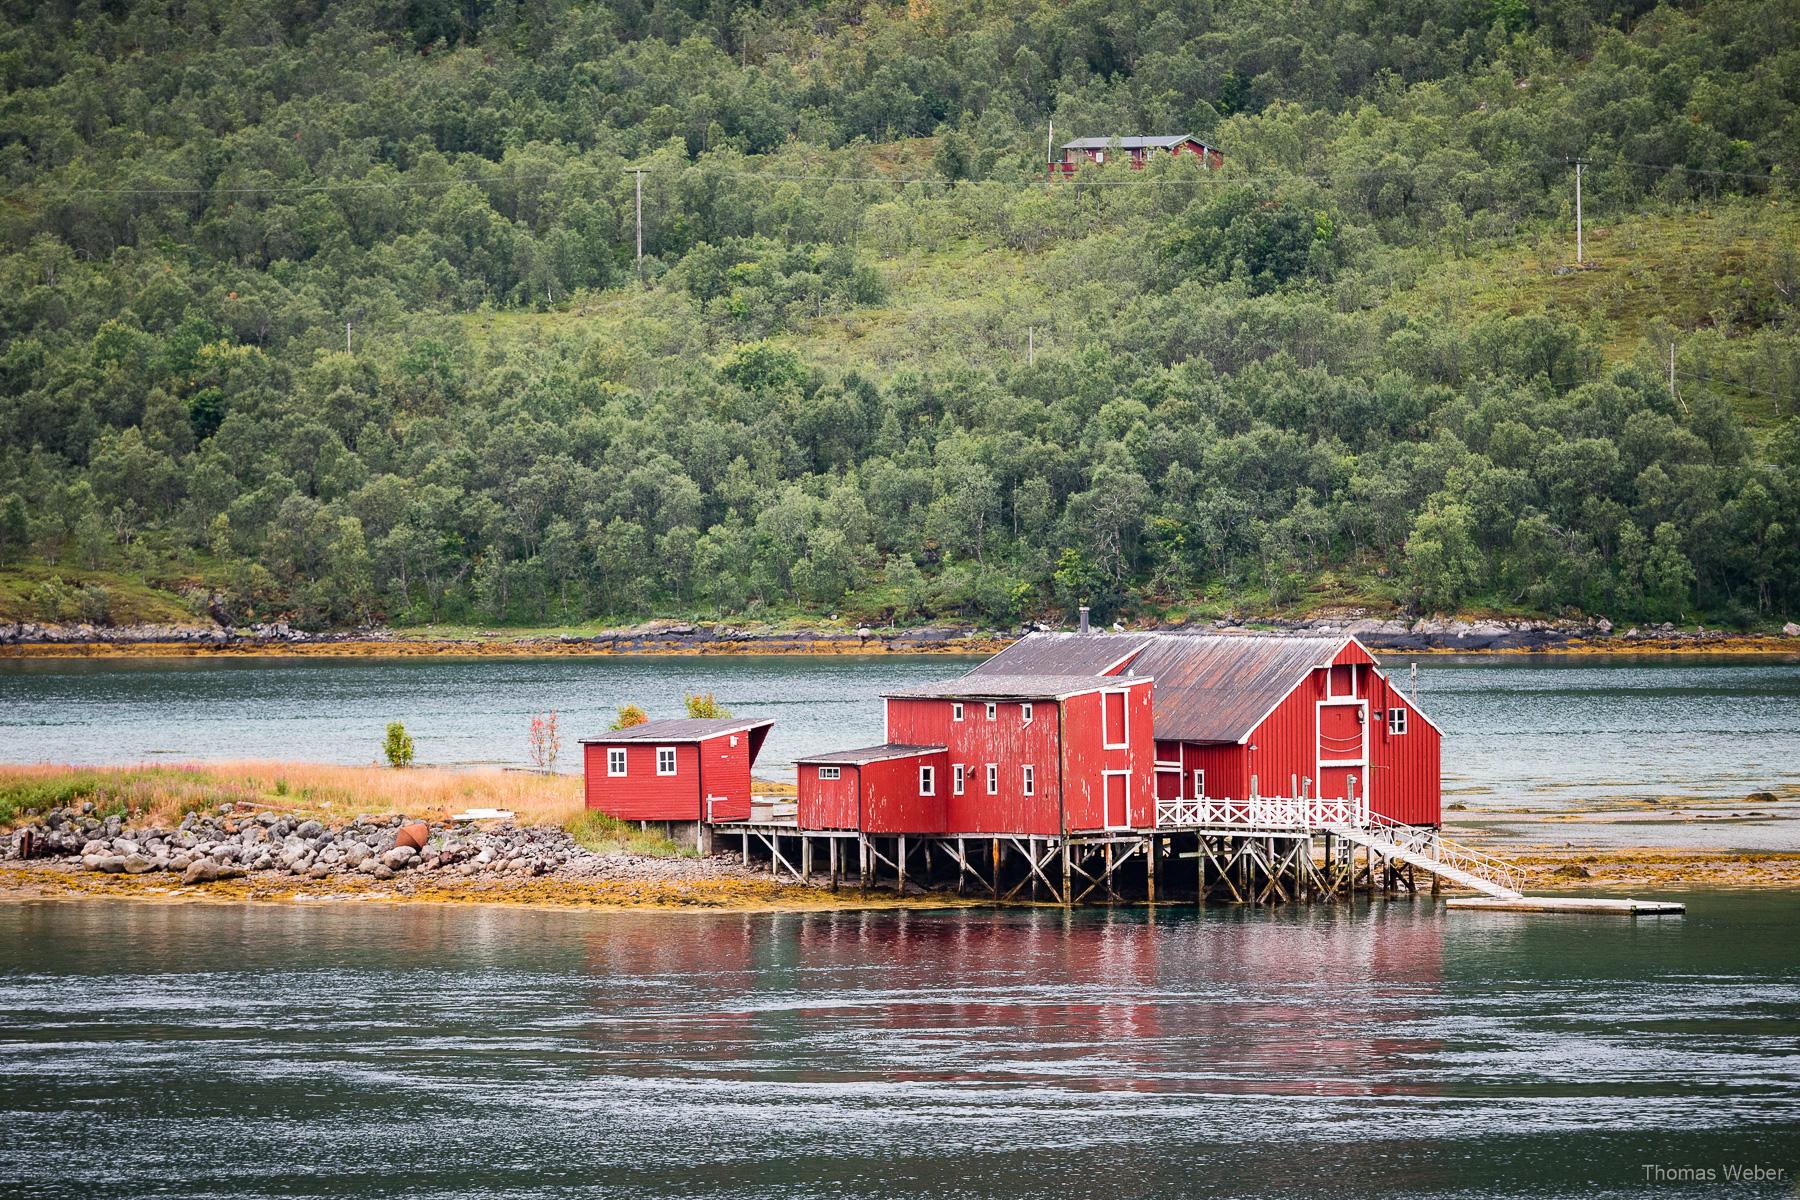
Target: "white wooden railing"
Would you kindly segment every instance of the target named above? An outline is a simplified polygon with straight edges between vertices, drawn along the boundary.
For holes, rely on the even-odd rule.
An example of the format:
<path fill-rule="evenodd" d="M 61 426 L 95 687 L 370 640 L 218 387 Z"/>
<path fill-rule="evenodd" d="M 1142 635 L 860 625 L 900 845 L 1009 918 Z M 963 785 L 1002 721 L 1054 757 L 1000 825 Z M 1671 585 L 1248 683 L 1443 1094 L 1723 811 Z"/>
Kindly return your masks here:
<path fill-rule="evenodd" d="M 1358 806 L 1354 801 L 1338 798 L 1252 796 L 1241 800 L 1206 797 L 1157 800 L 1157 827 L 1236 826 L 1270 829 L 1318 829 L 1333 825 L 1355 823 Z"/>

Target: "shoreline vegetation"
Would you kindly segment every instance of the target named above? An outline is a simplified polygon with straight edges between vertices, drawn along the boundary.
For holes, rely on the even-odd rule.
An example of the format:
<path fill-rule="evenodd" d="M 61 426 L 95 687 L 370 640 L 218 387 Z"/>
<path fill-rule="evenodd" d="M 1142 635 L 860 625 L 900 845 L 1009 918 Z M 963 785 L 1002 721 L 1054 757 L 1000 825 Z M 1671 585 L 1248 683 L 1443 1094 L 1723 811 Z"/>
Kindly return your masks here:
<path fill-rule="evenodd" d="M 376 628 L 313 632 L 278 624 L 236 628 L 190 625 L 101 626 L 0 623 L 0 658 L 128 658 L 210 656 L 474 657 L 645 654 L 768 655 L 995 654 L 1029 630 L 997 630 L 958 625 L 874 628 L 836 623 L 805 625 L 736 625 L 654 620 L 624 628 L 486 630 L 470 627 Z M 1800 656 L 1800 625 L 1789 624 L 1779 631 L 1750 632 L 1664 625 L 1618 628 L 1606 621 L 1491 619 L 1377 619 L 1355 612 L 1303 620 L 1263 619 L 1133 625 L 1132 630 L 1236 630 L 1294 634 L 1352 634 L 1376 653 L 1774 654 Z"/>
<path fill-rule="evenodd" d="M 966 905 L 984 901 L 934 893 L 899 895 L 785 882 L 728 854 L 702 858 L 655 835 L 584 809 L 580 776 L 420 767 L 400 770 L 285 761 L 119 767 L 0 766 L 0 828 L 8 829 L 0 873 L 0 901 L 103 899 L 227 902 L 500 904 L 567 909 L 761 912 Z M 1459 839 L 1474 839 L 1525 867 L 1533 891 L 1649 892 L 1717 888 L 1800 890 L 1800 852 L 1578 845 L 1565 841 L 1572 820 L 1605 814 L 1501 814 L 1513 830 L 1504 836 L 1481 826 L 1496 813 L 1455 815 L 1447 824 Z M 1697 823 L 1739 816 L 1739 804 L 1693 804 Z M 514 820 L 455 821 L 459 810 L 506 808 Z M 23 832 L 38 841 L 34 857 L 19 858 Z M 408 831 L 421 828 L 423 845 L 413 848 Z"/>

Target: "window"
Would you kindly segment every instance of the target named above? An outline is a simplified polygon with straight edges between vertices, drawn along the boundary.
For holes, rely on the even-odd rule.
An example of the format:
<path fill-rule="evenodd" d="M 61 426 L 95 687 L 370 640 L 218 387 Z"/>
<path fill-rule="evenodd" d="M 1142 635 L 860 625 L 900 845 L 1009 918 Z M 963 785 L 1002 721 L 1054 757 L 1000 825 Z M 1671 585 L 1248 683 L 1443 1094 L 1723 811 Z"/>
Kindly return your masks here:
<path fill-rule="evenodd" d="M 1020 708 L 1022 724 L 1029 725 L 1033 719 L 1033 705 L 1030 703 L 1023 703 Z"/>
<path fill-rule="evenodd" d="M 964 720 L 964 705 L 961 703 L 956 703 L 952 705 L 952 717 L 953 721 L 960 722 Z"/>
<path fill-rule="evenodd" d="M 1105 749 L 1120 749 L 1128 747 L 1127 693 L 1122 691 L 1109 691 L 1102 694 L 1103 708 L 1103 741 Z"/>
<path fill-rule="evenodd" d="M 953 795 L 964 795 L 966 782 L 966 765 L 956 763 L 953 767 Z"/>
<path fill-rule="evenodd" d="M 988 795 L 996 795 L 998 790 L 998 769 L 996 763 L 987 763 L 986 768 L 986 791 Z"/>
<path fill-rule="evenodd" d="M 1203 769 L 1195 769 L 1193 773 L 1193 798 L 1198 799 L 1206 798 L 1205 783 L 1205 773 Z"/>
<path fill-rule="evenodd" d="M 1407 733 L 1407 723 L 1408 713 L 1405 708 L 1393 708 L 1388 710 L 1388 726 L 1390 734 L 1403 735 Z"/>
<path fill-rule="evenodd" d="M 821 780 L 838 780 L 841 776 L 841 768 L 834 766 L 823 766 L 818 768 L 818 778 Z"/>
<path fill-rule="evenodd" d="M 676 749 L 672 747 L 659 747 L 656 752 L 656 772 L 658 776 L 674 776 L 677 772 L 677 764 Z"/>
<path fill-rule="evenodd" d="M 935 794 L 935 772 L 933 766 L 920 766 L 919 771 L 919 791 L 921 796 L 931 796 Z"/>
<path fill-rule="evenodd" d="M 621 746 L 608 749 L 607 770 L 608 775 L 614 777 L 623 777 L 627 775 L 627 750 Z"/>
<path fill-rule="evenodd" d="M 986 704 L 986 719 L 991 722 L 997 720 L 997 715 L 998 707 L 997 703 L 990 702 Z"/>
<path fill-rule="evenodd" d="M 1022 765 L 1022 795 L 1031 796 L 1035 794 L 1035 776 L 1034 765 Z"/>

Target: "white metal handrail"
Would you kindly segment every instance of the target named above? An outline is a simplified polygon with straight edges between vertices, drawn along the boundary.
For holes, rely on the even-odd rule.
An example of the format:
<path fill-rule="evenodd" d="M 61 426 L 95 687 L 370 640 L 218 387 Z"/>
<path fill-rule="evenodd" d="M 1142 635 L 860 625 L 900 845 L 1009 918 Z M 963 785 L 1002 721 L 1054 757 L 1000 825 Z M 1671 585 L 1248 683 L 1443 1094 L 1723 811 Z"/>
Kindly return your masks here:
<path fill-rule="evenodd" d="M 1446 838 L 1433 827 L 1409 825 L 1366 809 L 1353 800 L 1340 798 L 1253 796 L 1243 800 L 1207 797 L 1158 799 L 1155 820 L 1158 828 L 1226 827 L 1266 829 L 1342 830 L 1376 834 L 1402 852 L 1416 855 L 1519 892 L 1526 882 L 1525 872 L 1513 863 Z"/>

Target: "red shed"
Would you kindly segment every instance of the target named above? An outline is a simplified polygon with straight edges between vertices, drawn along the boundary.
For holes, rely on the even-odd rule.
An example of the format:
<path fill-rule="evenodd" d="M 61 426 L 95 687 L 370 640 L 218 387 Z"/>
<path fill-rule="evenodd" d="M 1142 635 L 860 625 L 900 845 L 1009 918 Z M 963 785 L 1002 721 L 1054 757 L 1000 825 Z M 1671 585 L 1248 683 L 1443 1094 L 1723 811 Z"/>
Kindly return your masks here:
<path fill-rule="evenodd" d="M 1049 162 L 1049 177 L 1071 176 L 1085 163 L 1106 164 L 1116 152 L 1117 161 L 1128 163 L 1133 169 L 1143 169 L 1155 154 L 1198 157 L 1208 169 L 1217 169 L 1223 165 L 1223 152 L 1190 134 L 1175 135 L 1108 137 L 1085 137 L 1063 144 L 1061 160 Z"/>
<path fill-rule="evenodd" d="M 1317 798 L 1355 800 L 1358 809 L 1405 824 L 1435 826 L 1441 823 L 1441 730 L 1391 682 L 1356 638 L 1241 634 L 1034 634 L 975 669 L 970 678 L 1035 674 L 1053 670 L 1153 676 L 1156 792 L 1159 799 L 1247 799 L 1254 781 L 1259 796 L 1289 796 L 1298 788 Z"/>
<path fill-rule="evenodd" d="M 800 768 L 799 811 L 802 828 L 858 828 L 871 833 L 1057 836 L 1069 832 L 1152 827 L 1155 819 L 1149 679 L 1087 676 L 966 677 L 887 695 L 887 745 L 848 753 L 838 763 L 813 758 Z M 856 758 L 854 785 L 843 779 Z M 837 777 L 819 777 L 836 765 Z"/>
<path fill-rule="evenodd" d="M 624 819 L 675 822 L 711 822 L 749 819 L 751 769 L 774 722 L 770 720 L 720 718 L 657 720 L 583 739 L 586 806 Z"/>

